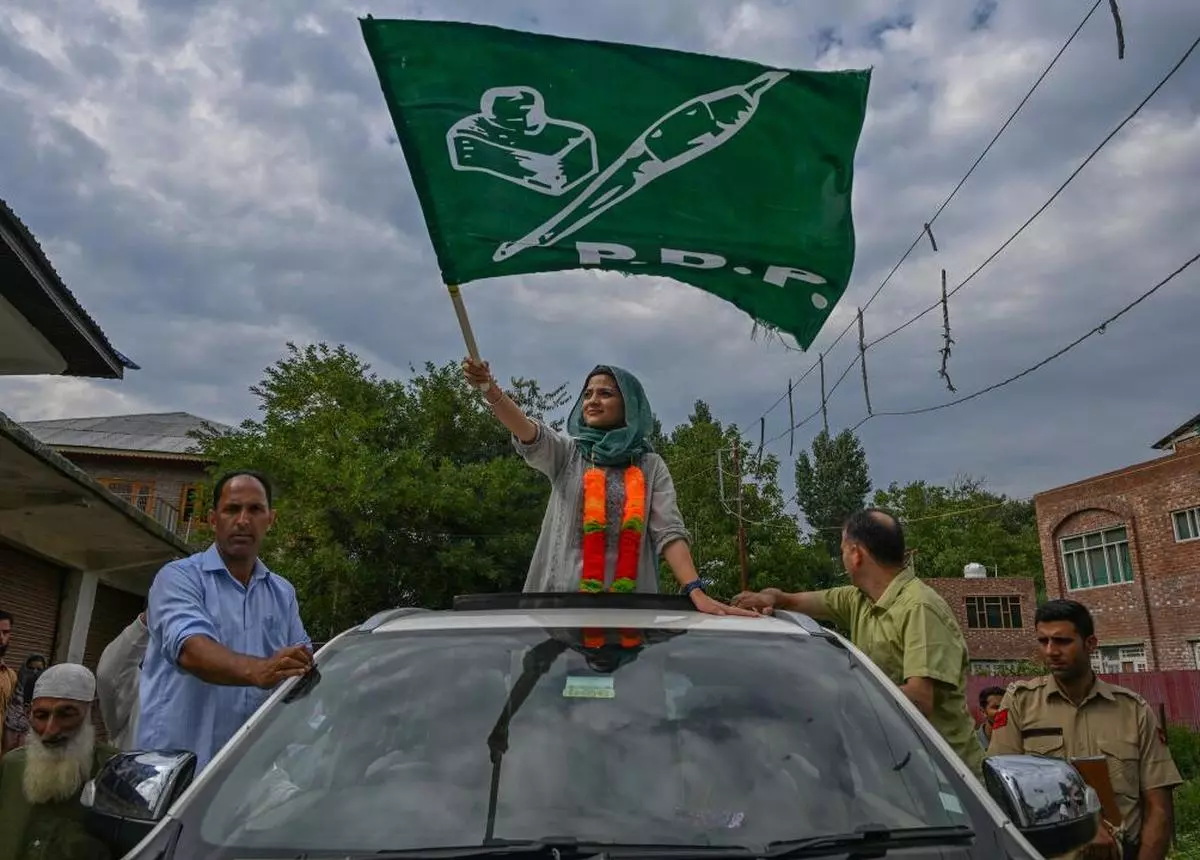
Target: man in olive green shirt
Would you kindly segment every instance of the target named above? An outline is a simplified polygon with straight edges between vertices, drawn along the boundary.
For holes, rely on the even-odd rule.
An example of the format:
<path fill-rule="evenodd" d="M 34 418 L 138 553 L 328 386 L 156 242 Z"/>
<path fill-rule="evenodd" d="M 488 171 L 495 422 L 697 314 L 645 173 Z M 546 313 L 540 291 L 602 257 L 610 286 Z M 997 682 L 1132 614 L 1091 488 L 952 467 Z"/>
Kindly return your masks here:
<path fill-rule="evenodd" d="M 832 620 L 848 631 L 852 642 L 895 682 L 974 773 L 980 774 L 984 754 L 966 703 L 966 678 L 969 662 L 963 634 L 945 600 L 906 568 L 903 529 L 893 516 L 881 510 L 867 509 L 850 516 L 842 530 L 842 559 L 852 585 L 814 592 L 786 593 L 776 589 L 738 594 L 733 605 L 769 612 L 776 608 L 797 611 L 818 619 Z"/>

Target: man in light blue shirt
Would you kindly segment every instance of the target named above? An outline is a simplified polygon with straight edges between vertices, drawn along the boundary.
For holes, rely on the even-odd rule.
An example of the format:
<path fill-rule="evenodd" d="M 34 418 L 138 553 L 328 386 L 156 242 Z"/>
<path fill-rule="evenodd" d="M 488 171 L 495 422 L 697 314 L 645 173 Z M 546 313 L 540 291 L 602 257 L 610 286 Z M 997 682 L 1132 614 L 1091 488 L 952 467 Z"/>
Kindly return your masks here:
<path fill-rule="evenodd" d="M 182 749 L 195 752 L 201 770 L 284 679 L 305 674 L 312 666 L 311 642 L 300 620 L 295 590 L 286 580 L 270 571 L 257 556 L 263 539 L 275 519 L 268 479 L 254 472 L 238 472 L 220 477 L 214 488 L 214 506 L 209 518 L 216 540 L 207 550 L 164 566 L 154 580 L 149 597 L 150 638 L 140 681 L 140 715 L 137 745 L 139 749 Z"/>

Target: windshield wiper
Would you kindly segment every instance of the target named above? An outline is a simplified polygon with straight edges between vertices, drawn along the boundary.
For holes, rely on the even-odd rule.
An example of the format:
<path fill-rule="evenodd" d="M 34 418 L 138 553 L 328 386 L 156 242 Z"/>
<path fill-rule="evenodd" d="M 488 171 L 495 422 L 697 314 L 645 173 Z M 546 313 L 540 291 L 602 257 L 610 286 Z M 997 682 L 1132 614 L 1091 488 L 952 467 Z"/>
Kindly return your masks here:
<path fill-rule="evenodd" d="M 749 860 L 762 854 L 737 845 L 691 845 L 675 843 L 660 844 L 654 843 L 643 844 L 582 840 L 571 837 L 552 837 L 536 840 L 498 840 L 484 845 L 410 849 L 353 855 L 346 860 L 469 860 L 473 858 L 505 857 L 538 860 L 588 860 L 592 858 L 653 858 L 657 860 L 697 857 L 706 860 Z"/>
<path fill-rule="evenodd" d="M 923 845 L 934 846 L 969 844 L 974 840 L 974 830 L 964 825 L 890 829 L 885 827 L 868 825 L 850 833 L 835 834 L 772 842 L 757 856 L 771 860 L 786 860 L 844 854 L 849 858 L 883 857 L 890 848 L 910 847 Z"/>

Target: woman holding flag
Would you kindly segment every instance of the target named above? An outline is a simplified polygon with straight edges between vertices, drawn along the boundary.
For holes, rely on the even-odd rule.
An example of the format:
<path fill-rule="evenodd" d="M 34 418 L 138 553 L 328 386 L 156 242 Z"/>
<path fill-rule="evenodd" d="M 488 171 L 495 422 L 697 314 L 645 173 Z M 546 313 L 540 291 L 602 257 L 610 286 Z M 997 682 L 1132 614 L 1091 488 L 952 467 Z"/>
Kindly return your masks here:
<path fill-rule="evenodd" d="M 658 592 L 658 558 L 663 558 L 698 611 L 721 615 L 755 615 L 752 611 L 725 605 L 704 593 L 690 552 L 689 537 L 678 508 L 674 486 L 665 461 L 653 451 L 649 438 L 653 425 L 652 411 L 640 382 L 631 373 L 613 366 L 597 366 L 589 375 L 569 417 L 566 435 L 528 417 L 497 384 L 487 363 L 466 358 L 463 370 L 468 381 L 480 389 L 497 418 L 514 436 L 514 446 L 529 465 L 546 475 L 552 482 L 552 491 L 525 585 L 525 592 Z"/>

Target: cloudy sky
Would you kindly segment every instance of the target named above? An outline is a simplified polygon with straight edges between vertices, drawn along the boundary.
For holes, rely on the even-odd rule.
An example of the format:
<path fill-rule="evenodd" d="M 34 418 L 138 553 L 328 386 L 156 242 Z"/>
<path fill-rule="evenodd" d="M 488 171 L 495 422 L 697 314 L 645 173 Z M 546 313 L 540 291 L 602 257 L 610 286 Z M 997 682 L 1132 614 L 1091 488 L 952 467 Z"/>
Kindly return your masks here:
<path fill-rule="evenodd" d="M 40 239 L 65 281 L 118 347 L 143 367 L 116 383 L 50 378 L 0 379 L 0 408 L 21 420 L 181 409 L 231 423 L 254 413 L 249 387 L 290 341 L 346 343 L 386 374 L 406 374 L 409 363 L 454 360 L 464 352 L 404 162 L 358 28 L 356 16 L 439 18 L 733 56 L 788 68 L 874 68 L 853 198 L 859 252 L 850 288 L 809 355 L 751 337 L 751 320 L 702 291 L 660 279 L 561 273 L 479 282 L 464 290 L 481 348 L 499 374 L 575 382 L 598 361 L 638 371 L 664 423 L 683 421 L 696 397 L 710 401 L 719 417 L 758 429 L 758 418 L 828 345 L 877 286 L 1091 6 L 1094 0 L 943 2 L 732 0 L 474 0 L 266 3 L 225 0 L 9 0 L 0 25 L 0 193 Z M 1076 338 L 1200 251 L 1200 50 L 1029 230 L 950 302 L 955 345 L 949 368 L 959 393 L 969 393 L 1027 367 Z M 1150 457 L 1149 444 L 1200 410 L 1198 264 L 1106 331 L 1030 377 L 966 404 L 919 417 L 878 418 L 860 429 L 877 485 L 920 478 L 946 482 L 963 473 L 986 476 L 994 489 L 1020 496 Z M 937 299 L 940 267 L 955 285 L 1007 238 L 1163 77 L 1200 34 L 1200 7 L 1192 0 L 1122 4 L 1127 56 L 1118 61 L 1113 20 L 1103 2 L 1030 102 L 934 226 L 940 253 L 921 244 L 866 313 L 867 338 L 891 328 Z M 875 409 L 894 410 L 942 403 L 950 397 L 939 377 L 940 314 L 931 314 L 867 354 Z M 855 424 L 865 412 L 857 368 L 830 399 L 831 428 Z M 854 357 L 857 337 L 847 336 L 826 358 L 831 382 Z M 815 373 L 796 392 L 798 417 L 820 402 Z M 767 416 L 768 438 L 787 430 L 786 402 Z M 802 445 L 818 427 L 814 421 L 796 434 Z M 770 447 L 786 459 L 786 435 Z"/>

